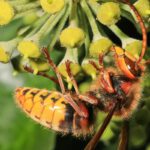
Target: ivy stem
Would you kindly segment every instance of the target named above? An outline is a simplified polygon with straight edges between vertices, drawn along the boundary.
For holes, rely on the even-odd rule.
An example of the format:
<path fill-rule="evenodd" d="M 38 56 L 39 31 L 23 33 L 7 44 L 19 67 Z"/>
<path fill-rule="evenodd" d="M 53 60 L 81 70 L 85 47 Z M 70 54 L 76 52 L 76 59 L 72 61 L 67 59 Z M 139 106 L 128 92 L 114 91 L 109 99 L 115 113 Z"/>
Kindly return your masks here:
<path fill-rule="evenodd" d="M 94 14 L 97 15 L 98 10 L 100 6 L 100 4 L 94 1 L 95 2 L 88 0 L 88 4 Z M 100 25 L 99 25 L 98 29 L 99 29 L 100 34 L 107 37 L 106 33 L 104 31 Z"/>
<path fill-rule="evenodd" d="M 71 11 L 71 3 L 69 3 L 69 6 L 68 6 L 66 11 L 58 26 L 56 31 L 55 34 L 51 40 L 49 47 L 50 47 L 50 50 L 52 50 L 57 40 L 59 35 L 60 35 L 60 33 L 62 30 L 65 24 L 65 23 L 67 20 Z"/>
<path fill-rule="evenodd" d="M 64 63 L 68 60 L 69 60 L 74 63 L 78 63 L 78 49 L 76 48 L 67 48 L 65 55 L 63 59 L 60 64 Z"/>
<path fill-rule="evenodd" d="M 22 12 L 24 12 L 28 10 L 36 8 L 40 6 L 40 2 L 38 0 L 37 2 L 33 2 L 25 4 L 17 5 L 12 5 L 17 12 L 17 13 Z"/>
<path fill-rule="evenodd" d="M 95 20 L 93 15 L 86 1 L 87 0 L 82 0 L 81 3 L 81 5 L 89 21 L 93 34 L 93 40 L 95 40 L 99 39 L 103 37 L 99 31 L 98 27 Z"/>
<path fill-rule="evenodd" d="M 100 4 L 95 1 L 92 1 L 88 0 L 88 3 L 94 13 L 97 14 Z"/>
<path fill-rule="evenodd" d="M 71 8 L 71 12 L 69 18 L 70 26 L 72 26 L 76 27 L 78 25 L 77 12 L 77 2 L 71 2 L 73 1 L 70 2 Z"/>
<path fill-rule="evenodd" d="M 89 33 L 88 28 L 87 20 L 85 15 L 81 8 L 79 10 L 79 19 L 82 20 L 81 25 L 83 29 L 85 34 L 85 38 L 84 42 L 85 44 L 85 48 L 86 56 L 90 55 L 89 54 L 88 50 L 90 45 L 90 37 Z"/>
<path fill-rule="evenodd" d="M 33 8 L 33 9 L 28 10 L 24 12 L 17 13 L 14 18 L 15 19 L 17 19 L 25 16 L 34 12 L 37 12 L 39 10 L 37 8 Z"/>
<path fill-rule="evenodd" d="M 40 29 L 37 33 L 32 36 L 37 37 L 37 39 L 40 39 L 43 34 L 47 31 L 47 29 L 54 20 L 56 16 L 57 15 L 51 15 L 46 22 Z"/>
<path fill-rule="evenodd" d="M 43 35 L 44 37 L 45 33 L 47 33 L 51 31 L 57 23 L 62 15 L 64 14 L 66 7 L 65 7 L 61 12 L 51 15 L 46 22 L 39 30 L 38 32 L 33 35 L 34 38 L 39 41 L 42 37 Z M 26 36 L 29 37 L 29 36 L 30 35 Z"/>
<path fill-rule="evenodd" d="M 123 49 L 124 47 L 125 49 L 126 45 L 135 41 L 137 41 L 137 39 L 131 38 L 122 31 L 121 30 L 118 26 L 114 25 L 110 25 L 112 26 L 109 26 L 109 28 L 121 41 Z"/>
<path fill-rule="evenodd" d="M 12 0 L 8 2 L 10 3 L 10 4 L 14 6 L 25 4 L 29 2 L 29 0 Z"/>
<path fill-rule="evenodd" d="M 74 63 L 78 63 L 78 49 L 76 48 L 67 48 L 65 55 L 61 63 L 65 63 L 66 60 L 69 60 L 73 62 Z M 71 26 L 77 26 L 77 15 L 76 17 L 77 11 L 77 3 L 75 2 L 70 1 L 69 4 L 70 2 L 69 6 L 70 4 L 70 12 L 71 12 L 69 17 L 70 25 Z"/>
<path fill-rule="evenodd" d="M 61 65 L 66 63 L 68 59 L 72 64 L 78 64 L 78 49 L 76 48 L 67 48 L 65 55 L 63 59 L 59 64 L 58 66 L 62 66 Z M 73 85 L 71 80 L 69 76 L 66 76 L 66 80 L 68 83 L 68 89 L 72 89 L 72 85 Z"/>
<path fill-rule="evenodd" d="M 50 16 L 51 15 L 46 13 L 42 15 L 42 16 L 30 27 L 34 29 L 26 36 L 29 37 L 35 34 L 43 25 L 46 21 L 46 19 L 47 21 Z"/>
<path fill-rule="evenodd" d="M 45 33 L 47 34 L 50 33 L 55 26 L 60 20 L 62 18 L 66 11 L 67 6 L 65 6 L 61 11 L 56 14 L 55 18 L 51 23 L 48 27 L 47 25 L 47 29 Z"/>
<path fill-rule="evenodd" d="M 123 31 L 121 31 L 119 27 L 115 25 L 111 25 L 110 27 L 109 25 L 109 29 L 113 32 L 118 36 L 118 39 L 119 37 L 121 41 L 122 40 L 129 38 Z"/>
<path fill-rule="evenodd" d="M 120 4 L 121 9 L 122 9 L 130 13 L 136 22 L 138 22 L 137 18 L 134 12 L 132 11 L 131 10 L 131 9 L 127 4 L 121 3 Z"/>

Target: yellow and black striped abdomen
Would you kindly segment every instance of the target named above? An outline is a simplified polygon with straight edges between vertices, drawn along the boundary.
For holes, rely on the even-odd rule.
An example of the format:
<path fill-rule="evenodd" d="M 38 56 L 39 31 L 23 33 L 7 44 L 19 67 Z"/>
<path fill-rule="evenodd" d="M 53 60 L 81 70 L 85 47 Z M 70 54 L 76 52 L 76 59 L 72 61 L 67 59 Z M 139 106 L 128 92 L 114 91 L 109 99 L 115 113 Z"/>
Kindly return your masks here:
<path fill-rule="evenodd" d="M 15 97 L 17 102 L 21 108 L 25 112 L 27 113 L 29 117 L 46 127 L 51 128 L 54 130 L 59 131 L 65 133 L 72 133 L 75 135 L 84 134 L 89 134 L 90 131 L 92 127 L 93 121 L 93 110 L 90 106 L 86 106 L 86 105 L 82 103 L 78 103 L 81 109 L 87 110 L 89 114 L 89 118 L 84 118 L 79 116 L 70 105 L 66 102 L 64 97 L 60 92 L 54 91 L 43 90 L 34 88 L 28 88 L 22 87 L 24 88 L 17 88 L 16 90 Z"/>

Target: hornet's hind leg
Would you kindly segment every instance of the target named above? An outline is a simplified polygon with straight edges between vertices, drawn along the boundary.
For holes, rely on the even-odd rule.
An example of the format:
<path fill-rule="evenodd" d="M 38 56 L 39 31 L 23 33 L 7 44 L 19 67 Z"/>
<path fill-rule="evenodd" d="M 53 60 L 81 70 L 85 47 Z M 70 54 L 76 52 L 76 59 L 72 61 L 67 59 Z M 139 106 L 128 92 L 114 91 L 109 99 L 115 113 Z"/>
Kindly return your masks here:
<path fill-rule="evenodd" d="M 117 150 L 128 150 L 128 144 L 129 140 L 128 142 L 129 138 L 129 122 L 128 121 L 124 121 L 121 131 L 119 141 L 119 145 Z"/>
<path fill-rule="evenodd" d="M 116 101 L 116 104 L 115 102 L 113 107 L 108 114 L 103 122 L 103 123 L 100 128 L 90 141 L 87 145 L 84 150 L 94 150 L 99 141 L 99 140 L 104 132 L 107 126 L 111 120 L 112 117 L 115 111 L 119 105 L 119 101 Z"/>

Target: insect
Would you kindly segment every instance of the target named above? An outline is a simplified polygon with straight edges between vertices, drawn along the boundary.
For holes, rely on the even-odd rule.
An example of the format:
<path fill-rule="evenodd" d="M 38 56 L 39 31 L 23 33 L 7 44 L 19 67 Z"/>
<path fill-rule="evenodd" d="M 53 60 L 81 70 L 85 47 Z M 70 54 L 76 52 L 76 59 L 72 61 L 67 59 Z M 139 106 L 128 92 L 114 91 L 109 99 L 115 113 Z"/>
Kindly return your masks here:
<path fill-rule="evenodd" d="M 34 120 L 38 122 L 42 125 L 46 127 L 62 133 L 64 134 L 69 133 L 71 133 L 76 136 L 89 134 L 92 130 L 94 118 L 93 117 L 93 112 L 94 114 L 92 107 L 90 106 L 85 105 L 84 103 L 78 102 L 78 107 L 82 110 L 88 114 L 88 117 L 82 117 L 76 113 L 76 112 L 67 102 L 63 95 L 59 92 L 55 91 L 51 91 L 33 88 L 27 88 L 23 87 L 25 88 L 17 88 L 16 91 L 16 96 L 17 102 L 19 105 L 24 111 L 29 116 Z"/>
<path fill-rule="evenodd" d="M 75 135 L 86 134 L 90 133 L 90 132 L 92 128 L 94 117 L 94 112 L 92 108 L 92 106 L 87 105 L 81 101 L 78 100 L 88 101 L 88 103 L 94 104 L 98 103 L 97 99 L 86 97 L 88 96 L 80 95 L 80 94 L 77 87 L 76 82 L 74 83 L 76 91 L 76 93 L 71 92 L 66 90 L 63 83 L 61 76 L 58 71 L 57 68 L 53 62 L 50 57 L 47 49 L 43 47 L 43 52 L 48 60 L 49 64 L 54 70 L 58 78 L 58 81 L 61 88 L 62 92 L 54 91 L 42 90 L 34 88 L 17 88 L 16 91 L 16 95 L 15 93 L 16 100 L 20 107 L 34 120 L 38 122 L 44 126 L 52 129 L 58 131 L 65 133 L 72 133 Z M 70 62 L 68 61 L 67 60 L 66 65 L 69 73 Z M 24 68 L 30 72 L 32 72 L 31 68 L 27 67 Z M 48 75 L 44 75 L 47 77 L 51 79 Z M 43 75 L 43 73 L 39 73 L 39 75 Z M 70 72 L 70 79 L 72 75 Z"/>
<path fill-rule="evenodd" d="M 137 106 L 141 96 L 141 88 L 140 86 L 142 73 L 144 72 L 144 66 L 141 62 L 146 50 L 147 46 L 147 39 L 146 30 L 143 22 L 140 16 L 134 7 L 127 1 L 126 2 L 131 8 L 135 13 L 139 21 L 142 30 L 143 38 L 143 46 L 141 54 L 139 60 L 135 60 L 134 56 L 131 56 L 121 48 L 113 45 L 112 50 L 115 54 L 115 60 L 118 64 L 118 68 L 123 72 L 119 74 L 116 69 L 108 68 L 104 68 L 103 61 L 103 55 L 100 55 L 99 60 L 99 67 L 94 62 L 90 62 L 100 73 L 96 80 L 91 86 L 90 90 L 84 95 L 79 92 L 77 84 L 71 72 L 70 67 L 70 61 L 67 61 L 66 64 L 67 72 L 73 84 L 75 90 L 74 92 L 66 90 L 61 76 L 56 66 L 51 59 L 47 49 L 43 48 L 42 50 L 49 64 L 52 68 L 56 74 L 58 81 L 53 79 L 44 73 L 39 72 L 38 75 L 41 75 L 51 79 L 59 83 L 62 92 L 54 91 L 43 90 L 32 88 L 17 88 L 15 94 L 16 100 L 20 107 L 33 119 L 43 125 L 49 128 L 65 133 L 72 133 L 75 135 L 79 135 L 81 134 L 86 135 L 90 133 L 92 129 L 96 115 L 96 109 L 99 109 L 101 111 L 108 112 L 107 116 L 99 130 L 93 137 L 84 150 L 93 150 L 98 142 L 100 138 L 105 130 L 113 115 L 117 115 L 125 119 L 129 118 L 133 111 Z M 122 136 L 123 137 L 120 141 L 119 150 L 126 150 L 127 141 L 127 137 L 123 129 Z M 26 66 L 25 68 L 29 73 L 34 71 L 32 69 Z"/>
<path fill-rule="evenodd" d="M 145 70 L 145 65 L 150 63 L 147 60 L 145 63 L 141 63 L 142 60 L 144 55 L 147 48 L 147 35 L 145 26 L 143 21 L 140 15 L 136 9 L 130 2 L 129 0 L 124 0 L 123 2 L 130 6 L 130 7 L 135 14 L 140 25 L 142 32 L 143 39 L 142 44 L 142 50 L 139 59 L 137 60 L 121 48 L 113 45 L 112 49 L 115 53 L 115 59 L 117 63 L 118 68 L 122 71 L 122 74 L 116 72 L 114 68 L 113 69 L 109 68 L 106 70 L 103 66 L 103 56 L 100 56 L 100 68 L 98 68 L 94 62 L 90 62 L 96 69 L 100 70 L 100 74 L 101 76 L 97 79 L 96 83 L 100 83 L 104 90 L 101 94 L 101 95 L 105 95 L 103 97 L 103 101 L 102 105 L 100 109 L 106 112 L 108 112 L 108 114 L 102 125 L 99 130 L 93 137 L 86 147 L 85 146 L 85 150 L 91 150 L 95 149 L 97 143 L 105 130 L 113 115 L 118 115 L 125 119 L 126 121 L 130 116 L 134 109 L 135 110 L 141 97 L 141 79 L 142 75 Z M 128 137 L 128 124 L 125 124 L 122 128 L 118 150 L 125 150 L 127 149 Z M 99 91 L 100 89 L 97 84 L 92 90 L 94 94 L 100 93 Z M 102 96 L 99 97 L 102 98 Z"/>

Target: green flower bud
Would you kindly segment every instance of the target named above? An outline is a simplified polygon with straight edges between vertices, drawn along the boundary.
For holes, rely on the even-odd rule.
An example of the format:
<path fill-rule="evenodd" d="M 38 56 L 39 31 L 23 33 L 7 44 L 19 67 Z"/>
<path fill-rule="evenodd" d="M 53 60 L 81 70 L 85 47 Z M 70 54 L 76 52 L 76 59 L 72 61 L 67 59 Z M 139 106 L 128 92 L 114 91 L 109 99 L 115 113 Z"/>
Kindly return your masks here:
<path fill-rule="evenodd" d="M 47 62 L 40 60 L 35 61 L 33 60 L 28 61 L 30 62 L 31 67 L 34 71 L 34 74 L 36 74 L 40 71 L 44 72 L 42 71 L 48 71 L 50 68 L 49 64 Z"/>
<path fill-rule="evenodd" d="M 111 47 L 113 43 L 107 38 L 102 38 L 98 40 L 91 43 L 89 50 L 89 53 L 91 57 L 93 57 L 98 58 L 99 56 L 99 54 L 103 53 L 107 53 L 110 48 Z"/>
<path fill-rule="evenodd" d="M 98 20 L 103 24 L 109 26 L 114 24 L 117 23 L 120 18 L 121 13 L 120 9 L 119 4 L 118 4 L 114 2 L 107 2 L 99 6 L 99 9 L 97 15 Z"/>
<path fill-rule="evenodd" d="M 126 51 L 133 56 L 138 59 L 140 55 L 140 53 L 142 49 L 142 41 L 139 41 L 137 40 L 132 42 L 127 44 L 125 48 Z"/>
<path fill-rule="evenodd" d="M 150 13 L 150 1 L 148 0 L 139 0 L 135 2 L 134 5 L 142 17 L 146 18 L 149 17 Z"/>
<path fill-rule="evenodd" d="M 67 47 L 72 48 L 76 47 L 81 46 L 81 45 L 84 41 L 85 35 L 84 36 L 84 32 L 81 28 L 75 27 L 69 27 L 65 29 L 61 32 L 60 37 L 60 41 L 62 45 L 63 46 L 69 48 Z"/>

